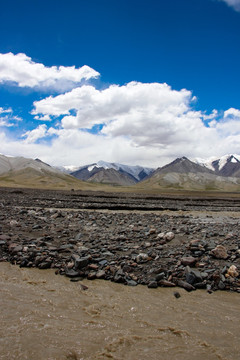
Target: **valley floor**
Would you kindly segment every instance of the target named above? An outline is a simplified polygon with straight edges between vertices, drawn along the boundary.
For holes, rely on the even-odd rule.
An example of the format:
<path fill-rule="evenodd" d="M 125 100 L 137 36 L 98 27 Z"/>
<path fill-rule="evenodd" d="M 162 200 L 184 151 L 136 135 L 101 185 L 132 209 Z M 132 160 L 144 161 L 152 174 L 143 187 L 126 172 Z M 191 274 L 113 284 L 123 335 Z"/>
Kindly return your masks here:
<path fill-rule="evenodd" d="M 159 195 L 69 191 L 59 191 L 1 188 L 0 193 L 0 261 L 6 261 L 25 267 L 35 267 L 41 269 L 54 268 L 57 274 L 65 275 L 73 281 L 81 281 L 84 277 L 90 280 L 105 279 L 131 286 L 146 285 L 150 288 L 163 287 L 181 287 L 189 291 L 202 288 L 210 292 L 219 289 L 240 292 L 240 251 L 239 226 L 240 198 L 227 194 L 213 197 L 195 193 L 191 196 L 181 193 L 181 195 Z"/>

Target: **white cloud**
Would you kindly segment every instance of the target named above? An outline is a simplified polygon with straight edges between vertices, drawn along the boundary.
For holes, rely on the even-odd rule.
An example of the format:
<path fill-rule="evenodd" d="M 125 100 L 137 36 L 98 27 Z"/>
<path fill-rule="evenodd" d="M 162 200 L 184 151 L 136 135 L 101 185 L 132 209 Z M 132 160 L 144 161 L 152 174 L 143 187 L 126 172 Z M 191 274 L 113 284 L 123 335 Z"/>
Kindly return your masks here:
<path fill-rule="evenodd" d="M 131 122 L 133 121 L 136 128 L 142 124 L 148 127 L 147 122 L 152 121 L 154 124 L 168 121 L 167 117 L 171 116 L 175 118 L 187 111 L 192 98 L 191 92 L 184 89 L 177 91 L 173 90 L 166 84 L 153 83 L 147 84 L 136 82 L 131 82 L 123 86 L 113 85 L 106 89 L 101 91 L 96 89 L 92 86 L 84 86 L 74 89 L 70 92 L 54 97 L 51 96 L 40 101 L 34 102 L 35 109 L 31 112 L 35 115 L 39 114 L 44 115 L 55 116 L 68 115 L 63 118 L 62 123 L 63 127 L 68 128 L 90 128 L 94 125 L 103 123 L 108 124 L 116 121 L 120 127 L 120 123 L 128 130 L 134 130 Z M 76 110 L 76 116 L 70 115 L 71 110 Z"/>
<path fill-rule="evenodd" d="M 70 92 L 54 97 L 50 97 L 34 103 L 35 109 L 32 113 L 53 116 L 67 115 L 62 118 L 62 127 L 66 129 L 73 129 L 90 128 L 97 124 L 105 124 L 101 133 L 111 138 L 122 137 L 126 137 L 131 141 L 134 146 L 148 146 L 152 147 L 156 146 L 162 148 L 171 143 L 182 142 L 187 140 L 192 143 L 198 140 L 200 135 L 206 137 L 210 130 L 206 130 L 203 120 L 215 118 L 216 110 L 208 116 L 200 112 L 192 111 L 191 104 L 193 100 L 191 92 L 185 89 L 178 91 L 172 89 L 166 84 L 153 83 L 147 84 L 136 82 L 132 82 L 122 86 L 113 85 L 106 89 L 101 91 L 96 89 L 92 86 L 84 86 L 74 89 Z M 76 116 L 70 115 L 70 110 L 76 110 Z"/>
<path fill-rule="evenodd" d="M 3 127 L 10 127 L 14 126 L 14 122 L 13 124 L 12 121 L 22 121 L 22 118 L 18 116 L 12 114 L 13 112 L 12 108 L 6 108 L 0 107 L 0 126 Z"/>
<path fill-rule="evenodd" d="M 58 165 L 82 165 L 102 159 L 111 162 L 116 161 L 121 163 L 146 165 L 155 167 L 163 165 L 179 156 L 200 157 L 218 156 L 228 153 L 240 153 L 240 110 L 233 108 L 226 110 L 220 119 L 221 113 L 214 109 L 210 115 L 194 109 L 195 96 L 189 91 L 185 89 L 179 91 L 173 90 L 168 84 L 131 82 L 122 86 L 112 85 L 101 91 L 90 85 L 78 85 L 83 78 L 94 77 L 100 75 L 88 67 L 79 68 L 49 67 L 35 63 L 24 54 L 0 54 L 0 82 L 14 81 L 19 87 L 54 87 L 60 89 L 68 78 L 72 84 L 69 91 L 54 97 L 50 96 L 39 101 L 34 101 L 32 114 L 34 119 L 43 123 L 32 130 L 25 131 L 19 141 L 10 137 L 13 132 L 0 132 L 0 152 L 5 154 L 38 157 L 51 164 Z M 1 128 L 13 126 L 13 122 L 22 119 L 13 115 L 12 108 L 0 108 L 0 124 Z M 101 125 L 95 134 L 85 130 L 97 125 Z M 49 120 L 56 120 L 55 125 L 49 128 Z"/>
<path fill-rule="evenodd" d="M 9 127 L 13 126 L 13 124 L 9 122 L 9 120 L 7 116 L 3 116 L 5 117 L 0 117 L 0 127 Z"/>
<path fill-rule="evenodd" d="M 181 125 L 175 118 L 175 124 L 171 118 L 168 124 L 167 120 L 161 137 L 158 129 L 151 128 L 147 131 L 148 122 L 144 130 L 141 125 L 138 131 L 133 118 L 131 125 L 136 133 L 134 136 L 119 135 L 115 135 L 110 131 L 108 135 L 101 134 L 91 134 L 83 130 L 72 128 L 48 128 L 44 123 L 31 131 L 25 133 L 25 139 L 21 140 L 12 140 L 2 133 L 0 133 L 0 153 L 5 153 L 12 155 L 20 155 L 34 158 L 38 157 L 50 164 L 57 165 L 82 165 L 102 159 L 111 162 L 117 162 L 129 164 L 136 164 L 157 167 L 165 164 L 180 156 L 186 156 L 191 158 L 198 157 L 207 158 L 214 155 L 219 156 L 229 153 L 236 153 L 240 154 L 240 124 L 235 120 L 222 119 L 221 121 L 212 121 L 209 127 L 204 126 L 200 119 L 201 113 L 189 110 L 181 118 Z M 46 142 L 47 137 L 51 137 L 51 143 Z"/>
<path fill-rule="evenodd" d="M 238 118 L 240 121 L 240 110 L 233 108 L 232 108 L 228 109 L 228 110 L 224 112 L 224 118 L 230 117 L 233 118 Z"/>
<path fill-rule="evenodd" d="M 75 66 L 67 67 L 62 66 L 56 67 L 58 66 L 47 67 L 40 63 L 35 62 L 25 54 L 21 53 L 14 55 L 13 53 L 1 54 L 0 52 L 0 83 L 13 83 L 20 87 L 24 87 L 48 89 L 54 89 L 59 91 L 63 91 L 71 89 L 78 84 L 84 79 L 87 80 L 91 78 L 95 78 L 99 76 L 98 72 L 88 66 L 85 65 L 79 68 L 75 68 Z"/>
<path fill-rule="evenodd" d="M 33 117 L 35 118 L 33 119 L 40 121 L 51 121 L 51 119 L 49 115 L 47 115 L 41 116 L 37 115 Z"/>
<path fill-rule="evenodd" d="M 43 125 L 39 125 L 38 127 L 33 130 L 25 132 L 25 133 L 21 136 L 26 138 L 24 141 L 25 143 L 30 144 L 34 143 L 38 140 L 45 137 L 47 134 L 47 127 L 44 123 Z"/>
<path fill-rule="evenodd" d="M 9 108 L 5 109 L 2 107 L 0 107 L 0 114 L 12 113 L 12 108 Z"/>
<path fill-rule="evenodd" d="M 229 6 L 234 8 L 236 11 L 240 11 L 240 0 L 220 0 L 223 1 L 229 5 Z"/>
<path fill-rule="evenodd" d="M 236 117 L 240 111 L 232 108 L 225 112 L 223 117 L 219 122 L 220 113 L 214 109 L 211 114 L 194 110 L 193 103 L 195 99 L 190 91 L 183 89 L 179 91 L 174 90 L 166 84 L 153 83 L 147 84 L 132 82 L 122 86 L 113 85 L 104 90 L 98 90 L 92 86 L 84 86 L 76 88 L 69 92 L 55 97 L 51 96 L 40 101 L 35 102 L 33 114 L 40 116 L 63 117 L 61 121 L 62 130 L 54 130 L 58 140 L 55 140 L 54 144 L 61 142 L 64 149 L 66 139 L 71 135 L 71 140 L 68 144 L 69 148 L 78 147 L 79 154 L 83 154 L 85 149 L 93 162 L 97 159 L 104 149 L 105 156 L 101 157 L 105 160 L 107 155 L 109 161 L 116 161 L 116 155 L 119 162 L 138 160 L 140 164 L 159 166 L 169 159 L 173 159 L 178 156 L 201 157 L 215 155 L 240 151 L 238 123 Z M 96 124 L 105 124 L 100 134 L 91 135 L 80 130 L 86 128 L 90 129 Z M 92 147 L 83 148 L 84 139 L 90 139 L 94 139 Z M 206 126 L 205 121 L 211 122 Z M 72 116 L 72 111 L 77 114 Z M 118 147 L 116 152 L 116 143 Z"/>

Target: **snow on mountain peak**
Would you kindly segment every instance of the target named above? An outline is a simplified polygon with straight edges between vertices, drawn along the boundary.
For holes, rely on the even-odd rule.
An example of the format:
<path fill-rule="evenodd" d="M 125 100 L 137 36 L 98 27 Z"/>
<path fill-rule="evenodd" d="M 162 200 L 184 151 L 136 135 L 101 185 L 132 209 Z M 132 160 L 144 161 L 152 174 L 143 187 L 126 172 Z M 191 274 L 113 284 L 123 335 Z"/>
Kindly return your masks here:
<path fill-rule="evenodd" d="M 206 167 L 214 171 L 215 171 L 215 169 L 212 163 L 218 161 L 218 170 L 220 171 L 226 165 L 229 160 L 229 158 L 232 163 L 238 163 L 236 162 L 240 161 L 240 155 L 234 154 L 229 154 L 219 157 L 211 157 L 207 159 L 198 158 L 192 159 L 192 161 L 198 163 L 198 164 Z"/>
<path fill-rule="evenodd" d="M 88 171 L 90 172 L 95 168 L 104 168 L 105 170 L 108 169 L 113 169 L 117 171 L 121 170 L 131 175 L 135 178 L 139 180 L 141 180 L 139 176 L 139 174 L 143 171 L 148 175 L 154 170 L 151 168 L 147 168 L 140 166 L 136 165 L 136 166 L 125 165 L 117 163 L 112 163 L 106 162 L 101 160 L 96 163 L 92 164 L 87 167 Z"/>
<path fill-rule="evenodd" d="M 222 156 L 219 160 L 219 170 L 221 170 L 226 164 L 229 160 L 231 158 L 230 162 L 231 161 L 233 163 L 237 163 L 240 157 L 239 155 L 235 155 L 230 154 Z"/>
<path fill-rule="evenodd" d="M 210 157 L 210 158 L 206 160 L 207 159 L 197 158 L 191 159 L 191 160 L 199 165 L 203 166 L 209 169 L 214 171 L 215 170 L 212 164 L 214 160 L 215 161 L 219 159 L 215 157 Z"/>
<path fill-rule="evenodd" d="M 101 160 L 99 161 L 98 162 L 91 165 L 87 168 L 90 173 L 95 167 L 98 168 L 104 168 L 105 170 L 110 169 L 112 169 L 119 170 L 118 166 L 115 166 L 117 165 L 113 163 L 109 163 Z"/>

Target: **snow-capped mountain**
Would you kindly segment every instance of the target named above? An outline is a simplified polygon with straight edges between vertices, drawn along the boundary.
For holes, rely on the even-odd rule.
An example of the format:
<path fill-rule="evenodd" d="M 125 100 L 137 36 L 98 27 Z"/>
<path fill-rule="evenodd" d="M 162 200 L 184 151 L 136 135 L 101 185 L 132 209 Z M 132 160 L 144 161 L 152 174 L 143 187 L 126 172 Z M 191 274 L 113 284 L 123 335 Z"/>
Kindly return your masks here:
<path fill-rule="evenodd" d="M 110 169 L 114 170 L 120 174 L 125 175 L 125 181 L 128 176 L 130 184 L 138 182 L 142 180 L 146 177 L 153 172 L 154 169 L 140 166 L 132 166 L 116 163 L 111 163 L 103 161 L 99 161 L 95 163 L 80 167 L 74 171 L 69 173 L 79 179 L 87 181 L 91 181 L 93 176 L 96 180 L 96 173 L 101 171 L 103 176 L 104 171 L 110 170 Z"/>
<path fill-rule="evenodd" d="M 194 159 L 193 161 L 209 169 L 214 171 L 217 175 L 231 177 L 240 177 L 240 155 L 234 154 L 229 154 L 223 156 L 219 158 L 215 157 L 212 157 L 206 160 L 200 159 Z"/>

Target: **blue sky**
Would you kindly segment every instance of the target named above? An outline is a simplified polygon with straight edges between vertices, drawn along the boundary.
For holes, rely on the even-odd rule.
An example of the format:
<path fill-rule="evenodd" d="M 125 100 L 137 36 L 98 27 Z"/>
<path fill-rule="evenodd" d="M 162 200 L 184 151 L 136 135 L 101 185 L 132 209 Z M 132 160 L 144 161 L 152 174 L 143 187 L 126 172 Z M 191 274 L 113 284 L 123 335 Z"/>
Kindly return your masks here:
<path fill-rule="evenodd" d="M 240 42 L 240 0 L 87 0 L 34 0 L 10 0 L 1 4 L 0 19 L 0 153 L 40 158 L 54 165 L 81 165 L 99 160 L 154 166 L 159 166 L 179 156 L 207 158 L 211 156 L 219 156 L 229 153 L 240 153 Z"/>

